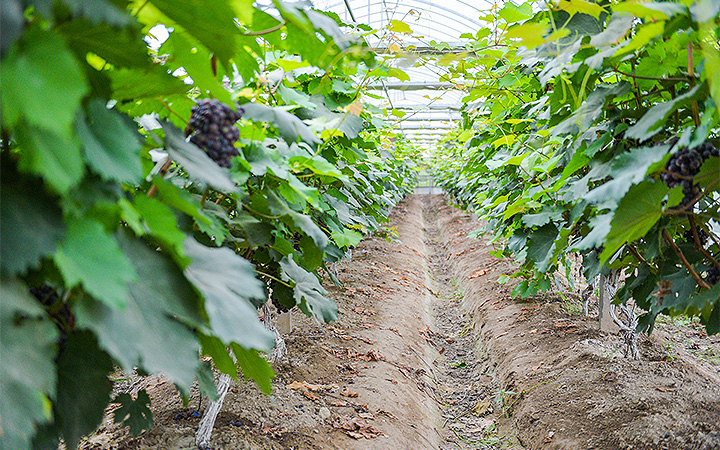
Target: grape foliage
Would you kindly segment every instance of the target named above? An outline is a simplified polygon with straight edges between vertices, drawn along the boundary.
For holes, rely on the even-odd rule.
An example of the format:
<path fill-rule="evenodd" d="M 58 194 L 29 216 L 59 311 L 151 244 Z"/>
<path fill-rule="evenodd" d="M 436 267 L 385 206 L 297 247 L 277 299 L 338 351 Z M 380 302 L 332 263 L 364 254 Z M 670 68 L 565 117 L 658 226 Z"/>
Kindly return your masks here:
<path fill-rule="evenodd" d="M 192 113 L 186 130 L 186 135 L 192 134 L 190 141 L 205 151 L 209 157 L 221 167 L 230 168 L 232 157 L 237 156 L 238 151 L 234 144 L 239 138 L 239 129 L 234 125 L 241 117 L 241 111 L 236 111 L 215 99 L 202 99 L 191 109 Z"/>

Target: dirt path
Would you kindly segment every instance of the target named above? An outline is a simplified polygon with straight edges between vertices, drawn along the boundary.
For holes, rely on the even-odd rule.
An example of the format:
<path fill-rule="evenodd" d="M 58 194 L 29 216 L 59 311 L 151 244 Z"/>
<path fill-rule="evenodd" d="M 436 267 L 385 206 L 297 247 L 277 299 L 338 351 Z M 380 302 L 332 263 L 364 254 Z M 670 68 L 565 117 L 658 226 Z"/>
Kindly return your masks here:
<path fill-rule="evenodd" d="M 290 358 L 275 366 L 277 376 L 271 397 L 263 396 L 251 382 L 234 385 L 218 418 L 211 442 L 215 449 L 424 450 L 524 448 L 591 449 L 720 449 L 720 380 L 716 368 L 678 352 L 669 358 L 661 335 L 641 341 L 644 362 L 626 361 L 618 350 L 619 339 L 595 331 L 593 320 L 577 314 L 572 299 L 553 294 L 519 303 L 508 298 L 509 287 L 496 284 L 499 275 L 513 273 L 511 262 L 494 258 L 492 245 L 467 236 L 481 225 L 452 207 L 440 195 L 416 195 L 396 206 L 390 225 L 397 228 L 399 242 L 370 237 L 355 248 L 351 261 L 344 261 L 336 267 L 342 287 L 327 285 L 340 310 L 338 322 L 325 326 L 293 313 L 292 331 L 285 335 Z M 82 445 L 86 449 L 193 449 L 194 433 L 206 401 L 194 393 L 186 406 L 172 387 L 159 377 L 147 377 L 124 388 L 131 392 L 147 387 L 152 399 L 156 426 L 134 439 L 107 420 L 103 428 Z"/>

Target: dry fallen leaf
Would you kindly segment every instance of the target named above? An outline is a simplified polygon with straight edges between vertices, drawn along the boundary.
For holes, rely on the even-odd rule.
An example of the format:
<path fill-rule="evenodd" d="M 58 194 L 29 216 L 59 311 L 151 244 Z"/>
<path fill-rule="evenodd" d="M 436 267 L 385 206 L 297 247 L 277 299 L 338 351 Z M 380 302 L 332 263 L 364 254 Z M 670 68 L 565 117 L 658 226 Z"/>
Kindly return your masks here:
<path fill-rule="evenodd" d="M 486 269 L 481 269 L 483 270 L 479 270 L 468 276 L 468 279 L 472 279 L 477 278 L 486 274 L 489 271 Z"/>
<path fill-rule="evenodd" d="M 346 390 L 340 392 L 341 395 L 345 397 L 352 398 L 357 398 L 359 395 L 359 393 L 350 391 L 346 389 Z"/>
<path fill-rule="evenodd" d="M 319 400 L 319 397 L 315 394 L 309 391 L 302 391 L 303 396 L 304 396 L 310 400 L 312 401 L 316 401 Z"/>

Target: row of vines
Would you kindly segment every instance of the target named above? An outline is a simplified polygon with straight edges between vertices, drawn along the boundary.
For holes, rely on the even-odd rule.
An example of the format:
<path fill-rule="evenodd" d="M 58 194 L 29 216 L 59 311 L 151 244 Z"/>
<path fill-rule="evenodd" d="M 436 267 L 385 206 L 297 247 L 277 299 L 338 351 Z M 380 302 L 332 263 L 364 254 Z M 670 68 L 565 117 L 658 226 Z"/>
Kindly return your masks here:
<path fill-rule="evenodd" d="M 683 0 L 662 2 L 561 0 L 550 2 L 500 3 L 483 18 L 489 25 L 467 40 L 468 55 L 450 66 L 446 79 L 472 84 L 464 100 L 462 124 L 448 138 L 435 163 L 440 184 L 461 203 L 487 220 L 487 230 L 503 243 L 502 255 L 515 257 L 521 264 L 513 295 L 527 296 L 553 287 L 557 271 L 571 267 L 570 255 L 582 254 L 584 274 L 588 280 L 612 270 L 623 271 L 627 277 L 616 301 L 632 301 L 643 310 L 637 331 L 651 331 L 659 314 L 699 316 L 709 334 L 720 332 L 720 160 L 717 149 L 720 142 L 720 3 L 713 0 Z"/>
<path fill-rule="evenodd" d="M 112 396 L 112 375 L 120 368 L 127 373 L 162 373 L 187 396 L 195 379 L 204 395 L 217 399 L 211 366 L 235 378 L 240 371 L 269 393 L 273 369 L 259 353 L 272 350 L 273 336 L 258 319 L 257 308 L 269 299 L 281 310 L 296 307 L 322 321 L 334 320 L 338 310 L 320 283 L 321 270 L 339 260 L 369 232 L 393 233 L 382 226 L 391 207 L 408 193 L 413 176 L 409 145 L 385 132 L 378 111 L 361 101 L 362 88 L 351 77 L 366 81 L 389 72 L 376 62 L 363 40 L 351 37 L 337 16 L 279 0 L 264 8 L 249 0 L 95 0 L 13 0 L 3 3 L 0 42 L 1 171 L 0 398 L 0 449 L 56 449 L 61 438 L 70 449 L 99 424 L 110 401 L 117 404 L 114 417 L 137 433 L 151 424 L 148 394 Z M 199 354 L 210 356 L 213 362 L 201 362 Z"/>

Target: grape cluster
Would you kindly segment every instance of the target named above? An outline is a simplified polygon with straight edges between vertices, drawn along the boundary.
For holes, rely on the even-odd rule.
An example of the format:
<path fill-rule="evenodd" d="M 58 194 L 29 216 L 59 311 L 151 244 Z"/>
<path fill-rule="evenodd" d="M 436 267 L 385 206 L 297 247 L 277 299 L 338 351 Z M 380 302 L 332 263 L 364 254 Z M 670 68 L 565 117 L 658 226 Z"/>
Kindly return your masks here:
<path fill-rule="evenodd" d="M 192 112 L 186 132 L 186 136 L 193 133 L 190 139 L 192 143 L 205 150 L 208 156 L 216 162 L 219 166 L 229 168 L 231 164 L 231 158 L 238 155 L 238 151 L 234 144 L 239 138 L 239 130 L 234 124 L 240 119 L 242 110 L 236 111 L 215 99 L 204 99 L 199 101 L 192 108 Z"/>
<path fill-rule="evenodd" d="M 698 195 L 700 191 L 698 186 L 694 182 L 694 177 L 698 172 L 704 161 L 712 156 L 719 156 L 718 150 L 710 141 L 706 141 L 701 145 L 693 149 L 683 147 L 676 153 L 672 156 L 665 167 L 667 171 L 661 174 L 661 179 L 670 189 L 680 185 L 683 187 L 684 198 L 680 206 L 686 206 Z"/>

